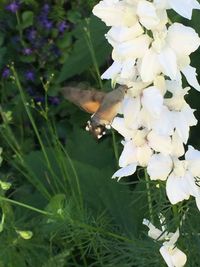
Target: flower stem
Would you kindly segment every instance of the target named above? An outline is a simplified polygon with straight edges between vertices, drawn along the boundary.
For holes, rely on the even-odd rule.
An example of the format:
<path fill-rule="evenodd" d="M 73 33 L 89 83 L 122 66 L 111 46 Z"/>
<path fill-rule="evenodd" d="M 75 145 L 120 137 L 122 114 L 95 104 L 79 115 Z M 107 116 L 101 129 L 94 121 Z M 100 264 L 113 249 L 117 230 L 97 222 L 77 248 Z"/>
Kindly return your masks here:
<path fill-rule="evenodd" d="M 151 194 L 150 187 L 149 176 L 147 172 L 147 169 L 144 170 L 145 174 L 146 185 L 147 193 L 148 204 L 150 219 L 153 224 L 154 224 L 153 211 L 152 199 Z"/>
<path fill-rule="evenodd" d="M 20 13 L 16 12 L 17 26 L 19 31 L 20 41 L 22 46 L 25 47 L 25 44 L 23 38 L 23 32 L 21 26 L 19 15 L 19 14 Z"/>

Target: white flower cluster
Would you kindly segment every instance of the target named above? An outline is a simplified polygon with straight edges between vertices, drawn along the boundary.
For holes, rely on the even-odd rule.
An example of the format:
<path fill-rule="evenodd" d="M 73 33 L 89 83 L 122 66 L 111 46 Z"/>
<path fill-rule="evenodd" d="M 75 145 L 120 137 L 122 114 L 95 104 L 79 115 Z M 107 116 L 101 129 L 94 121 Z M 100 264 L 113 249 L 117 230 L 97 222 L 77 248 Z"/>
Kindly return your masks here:
<path fill-rule="evenodd" d="M 122 117 L 116 117 L 111 126 L 118 131 L 124 138 L 123 144 L 124 148 L 119 160 L 120 169 L 112 176 L 120 178 L 134 173 L 137 166 L 146 167 L 151 180 L 166 180 L 166 190 L 170 203 L 175 204 L 194 195 L 197 205 L 200 211 L 200 189 L 198 185 L 198 177 L 200 177 L 200 152 L 190 146 L 186 154 L 184 146 L 188 140 L 190 127 L 196 125 L 197 121 L 193 113 L 194 111 L 185 100 L 185 96 L 191 88 L 182 88 L 182 76 L 184 75 L 187 81 L 191 86 L 200 91 L 200 86 L 196 77 L 196 69 L 190 66 L 190 54 L 200 46 L 200 38 L 193 28 L 185 26 L 180 23 L 170 23 L 167 13 L 167 9 L 172 9 L 185 18 L 191 19 L 193 9 L 200 9 L 200 4 L 195 0 L 156 0 L 152 1 L 142 0 L 103 0 L 93 8 L 93 13 L 105 22 L 107 26 L 112 26 L 106 35 L 107 40 L 113 47 L 112 55 L 113 63 L 102 76 L 103 79 L 112 79 L 113 82 L 128 86 L 129 90 L 122 105 Z M 185 160 L 179 159 L 185 154 Z"/>
<path fill-rule="evenodd" d="M 176 247 L 176 243 L 179 237 L 179 229 L 177 229 L 175 233 L 167 232 L 166 226 L 164 224 L 165 219 L 161 214 L 160 216 L 160 221 L 162 226 L 162 230 L 160 230 L 153 225 L 149 220 L 145 219 L 143 220 L 143 224 L 147 226 L 149 228 L 148 235 L 148 236 L 157 241 L 162 241 L 163 243 L 160 249 L 160 252 L 165 261 L 169 267 L 183 267 L 187 260 L 186 254 Z"/>
<path fill-rule="evenodd" d="M 184 18 L 191 19 L 193 9 L 200 9 L 200 4 L 195 0 L 102 0 L 93 9 L 94 14 L 111 27 L 106 36 L 107 40 L 113 47 L 112 55 L 113 63 L 102 75 L 102 79 L 111 79 L 113 83 L 117 83 L 128 86 L 129 90 L 122 104 L 121 112 L 123 116 L 115 118 L 111 126 L 125 138 L 122 142 L 124 148 L 119 160 L 120 169 L 114 174 L 112 178 L 119 178 L 133 174 L 138 166 L 146 167 L 151 180 L 159 180 L 166 181 L 166 191 L 169 201 L 174 204 L 187 199 L 191 196 L 195 197 L 197 206 L 200 210 L 200 160 L 200 153 L 191 146 L 185 152 L 185 146 L 188 140 L 190 127 L 197 124 L 193 109 L 185 102 L 185 96 L 189 93 L 190 87 L 183 88 L 182 77 L 184 76 L 189 85 L 200 92 L 200 86 L 196 77 L 196 69 L 190 65 L 190 54 L 197 50 L 200 44 L 200 38 L 193 28 L 185 26 L 180 23 L 173 23 L 169 20 L 167 10 L 172 9 Z M 182 267 L 186 261 L 186 255 L 174 246 L 179 236 L 179 232 L 165 236 L 170 240 L 164 242 L 160 251 L 168 266 Z M 151 223 L 147 219 L 144 223 L 152 229 Z M 154 239 L 159 238 L 161 231 L 153 227 L 159 232 Z"/>

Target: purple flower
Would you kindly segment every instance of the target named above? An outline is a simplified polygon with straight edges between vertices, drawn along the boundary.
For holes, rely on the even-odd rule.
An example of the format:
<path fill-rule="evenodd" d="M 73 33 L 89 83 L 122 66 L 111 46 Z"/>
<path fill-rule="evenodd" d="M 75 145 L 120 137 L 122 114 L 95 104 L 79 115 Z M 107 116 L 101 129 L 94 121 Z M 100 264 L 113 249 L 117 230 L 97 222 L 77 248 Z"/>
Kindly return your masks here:
<path fill-rule="evenodd" d="M 53 44 L 50 49 L 50 53 L 51 51 L 56 57 L 60 57 L 61 56 L 61 52 L 59 48 L 55 45 Z"/>
<path fill-rule="evenodd" d="M 27 81 L 34 81 L 35 77 L 35 75 L 33 71 L 29 70 L 28 69 L 25 73 L 25 77 Z"/>
<path fill-rule="evenodd" d="M 50 21 L 46 15 L 46 14 L 41 13 L 38 18 L 40 24 L 43 28 L 47 29 L 51 29 L 53 25 L 52 21 Z"/>
<path fill-rule="evenodd" d="M 35 96 L 34 99 L 37 104 L 39 102 L 44 103 L 45 102 L 45 98 L 41 96 Z"/>
<path fill-rule="evenodd" d="M 67 29 L 69 28 L 69 24 L 68 24 L 64 21 L 62 21 L 58 23 L 58 29 L 60 33 L 62 33 Z"/>
<path fill-rule="evenodd" d="M 7 78 L 10 76 L 10 69 L 7 67 L 5 67 L 2 72 L 2 77 L 6 79 Z"/>
<path fill-rule="evenodd" d="M 47 19 L 45 20 L 44 20 L 42 24 L 44 28 L 49 29 L 51 29 L 53 25 L 52 21 L 51 21 Z"/>
<path fill-rule="evenodd" d="M 58 105 L 60 103 L 60 99 L 59 98 L 55 96 L 56 97 L 49 97 L 49 100 L 52 105 Z"/>
<path fill-rule="evenodd" d="M 32 53 L 32 49 L 30 48 L 24 48 L 23 50 L 23 54 L 26 55 L 31 55 Z"/>
<path fill-rule="evenodd" d="M 37 36 L 37 31 L 34 29 L 32 28 L 28 30 L 26 34 L 28 40 L 31 42 L 35 40 Z"/>
<path fill-rule="evenodd" d="M 15 13 L 19 10 L 20 6 L 19 2 L 18 1 L 14 1 L 10 3 L 10 4 L 6 6 L 6 10 L 11 11 L 9 12 Z"/>
<path fill-rule="evenodd" d="M 45 3 L 43 7 L 42 8 L 42 12 L 46 14 L 48 14 L 50 10 L 50 5 L 46 3 L 46 5 Z"/>

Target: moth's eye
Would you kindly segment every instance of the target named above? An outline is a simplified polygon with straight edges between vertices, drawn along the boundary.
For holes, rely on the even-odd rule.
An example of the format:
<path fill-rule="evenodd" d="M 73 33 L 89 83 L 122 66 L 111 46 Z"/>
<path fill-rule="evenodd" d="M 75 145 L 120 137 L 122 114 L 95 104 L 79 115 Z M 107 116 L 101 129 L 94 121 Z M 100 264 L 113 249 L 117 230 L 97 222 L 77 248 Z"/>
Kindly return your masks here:
<path fill-rule="evenodd" d="M 101 127 L 97 127 L 96 129 L 95 127 L 95 133 L 97 134 L 102 132 L 102 128 Z"/>

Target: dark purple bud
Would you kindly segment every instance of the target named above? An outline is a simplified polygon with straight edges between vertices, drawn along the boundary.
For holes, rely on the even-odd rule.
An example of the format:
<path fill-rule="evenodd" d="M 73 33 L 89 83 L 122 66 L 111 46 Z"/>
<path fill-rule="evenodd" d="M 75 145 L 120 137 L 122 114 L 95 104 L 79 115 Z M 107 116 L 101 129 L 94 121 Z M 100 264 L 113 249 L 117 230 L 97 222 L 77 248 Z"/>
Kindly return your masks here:
<path fill-rule="evenodd" d="M 31 42 L 35 40 L 37 36 L 37 31 L 34 29 L 29 29 L 26 34 L 27 39 Z"/>
<path fill-rule="evenodd" d="M 24 48 L 23 50 L 23 54 L 26 55 L 31 55 L 32 53 L 32 49 L 30 48 Z"/>
<path fill-rule="evenodd" d="M 42 12 L 48 14 L 50 10 L 50 5 L 46 3 L 42 8 Z"/>
<path fill-rule="evenodd" d="M 45 102 L 45 97 L 39 96 L 35 96 L 34 99 L 36 103 L 40 103 L 38 102 L 43 103 Z"/>
<path fill-rule="evenodd" d="M 58 29 L 60 33 L 62 33 L 67 29 L 69 29 L 69 24 L 68 24 L 64 21 L 60 22 L 58 24 Z"/>
<path fill-rule="evenodd" d="M 30 96 L 34 96 L 35 94 L 35 93 L 32 87 L 28 87 L 27 89 L 26 87 L 27 92 Z"/>
<path fill-rule="evenodd" d="M 53 105 L 58 105 L 60 103 L 60 99 L 57 97 L 49 97 L 49 102 Z"/>
<path fill-rule="evenodd" d="M 2 72 L 2 77 L 5 78 L 5 79 L 9 77 L 11 72 L 10 73 L 10 69 L 7 67 L 5 67 Z"/>
<path fill-rule="evenodd" d="M 45 20 L 44 20 L 42 24 L 44 28 L 48 29 L 49 31 L 53 26 L 53 25 L 52 21 L 51 21 L 47 19 Z"/>
<path fill-rule="evenodd" d="M 59 48 L 55 45 L 52 45 L 50 50 L 56 57 L 60 57 L 61 56 L 61 52 Z"/>
<path fill-rule="evenodd" d="M 19 43 L 20 39 L 21 38 L 17 35 L 11 37 L 11 41 L 14 45 L 18 43 Z"/>
<path fill-rule="evenodd" d="M 33 71 L 29 70 L 25 72 L 25 76 L 26 80 L 30 81 L 34 81 L 35 77 L 35 75 Z"/>
<path fill-rule="evenodd" d="M 14 1 L 10 3 L 10 4 L 6 6 L 6 10 L 11 11 L 9 12 L 15 13 L 19 10 L 20 6 L 19 2 L 18 1 Z"/>

